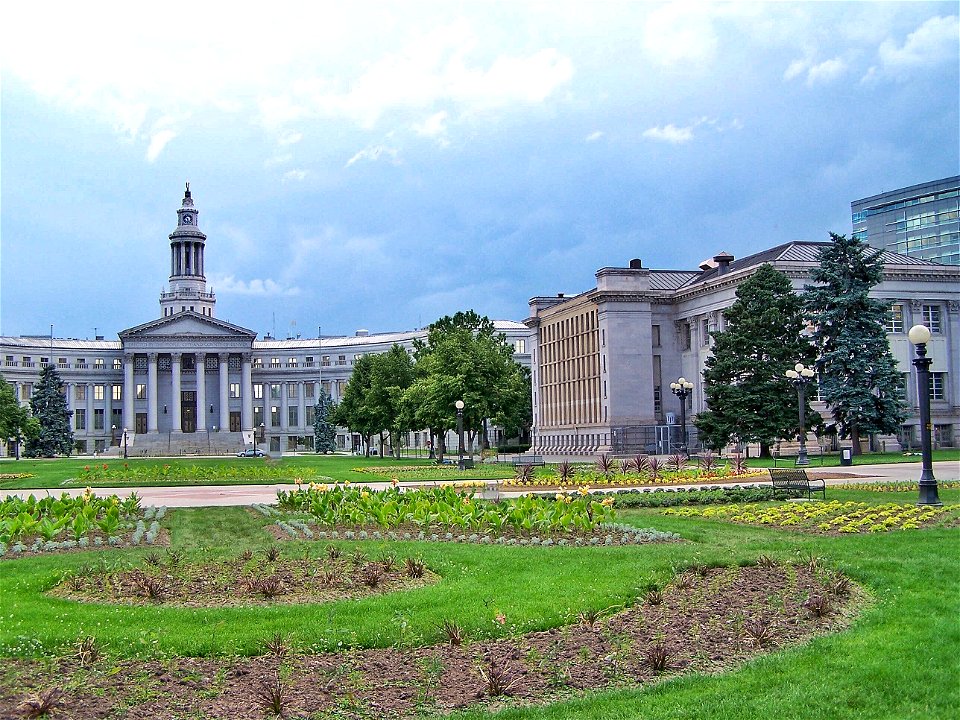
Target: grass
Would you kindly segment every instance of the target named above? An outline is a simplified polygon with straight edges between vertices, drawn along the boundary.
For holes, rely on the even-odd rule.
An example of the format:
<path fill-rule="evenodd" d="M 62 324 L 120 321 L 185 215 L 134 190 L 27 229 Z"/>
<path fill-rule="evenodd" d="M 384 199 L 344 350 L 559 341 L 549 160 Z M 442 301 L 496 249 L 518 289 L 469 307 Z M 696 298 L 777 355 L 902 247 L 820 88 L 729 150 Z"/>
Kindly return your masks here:
<path fill-rule="evenodd" d="M 60 601 L 42 595 L 66 572 L 96 561 L 115 562 L 142 556 L 143 551 L 89 553 L 4 561 L 0 613 L 0 656 L 62 652 L 80 636 L 93 635 L 111 656 L 251 654 L 277 633 L 291 636 L 294 648 L 334 649 L 346 646 L 381 646 L 442 641 L 441 622 L 453 618 L 471 638 L 574 623 L 577 613 L 632 601 L 649 582 L 664 583 L 677 569 L 695 563 L 723 565 L 754 562 L 761 553 L 787 562 L 815 555 L 864 586 L 872 597 L 849 630 L 775 652 L 720 675 L 679 677 L 648 687 L 601 692 L 540 707 L 506 709 L 494 716 L 502 719 L 619 718 L 948 718 L 960 715 L 960 592 L 960 563 L 955 562 L 960 532 L 956 528 L 835 537 L 664 516 L 654 509 L 622 512 L 622 521 L 682 533 L 688 543 L 617 548 L 522 548 L 420 543 L 340 542 L 347 553 L 360 544 L 371 557 L 387 547 L 399 557 L 420 555 L 443 579 L 435 586 L 356 601 L 294 607 L 210 609 L 96 606 Z M 236 555 L 245 548 L 261 549 L 272 542 L 263 527 L 268 521 L 239 508 L 172 511 L 168 520 L 174 546 L 191 557 Z M 915 501 L 915 494 L 830 490 L 831 498 L 872 502 Z M 286 552 L 323 552 L 326 543 L 284 543 Z M 455 715 L 462 720 L 491 717 L 486 710 L 477 709 Z M 948 504 L 960 504 L 960 490 L 943 490 L 940 497 Z M 498 611 L 508 616 L 505 630 L 493 621 Z"/>

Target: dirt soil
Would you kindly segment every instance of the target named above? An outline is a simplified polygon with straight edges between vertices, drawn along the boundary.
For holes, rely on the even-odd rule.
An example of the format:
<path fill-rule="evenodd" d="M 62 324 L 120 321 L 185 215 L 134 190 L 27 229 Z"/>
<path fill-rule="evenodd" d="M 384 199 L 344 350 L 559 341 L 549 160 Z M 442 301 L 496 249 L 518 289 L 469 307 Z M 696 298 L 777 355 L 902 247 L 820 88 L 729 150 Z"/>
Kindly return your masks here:
<path fill-rule="evenodd" d="M 589 689 L 642 686 L 680 673 L 724 671 L 751 657 L 847 625 L 858 589 L 843 579 L 806 565 L 703 569 L 682 573 L 663 591 L 649 592 L 643 603 L 600 620 L 583 613 L 578 624 L 541 632 L 510 634 L 509 615 L 497 618 L 505 637 L 426 646 L 352 650 L 325 654 L 273 653 L 247 658 L 168 658 L 148 661 L 101 658 L 82 668 L 77 657 L 37 660 L 7 659 L 0 668 L 0 718 L 27 717 L 27 702 L 45 692 L 54 691 L 51 717 L 87 720 L 120 716 L 133 719 L 188 717 L 261 720 L 272 716 L 271 703 L 288 718 L 409 718 L 479 704 L 491 706 L 550 702 Z"/>

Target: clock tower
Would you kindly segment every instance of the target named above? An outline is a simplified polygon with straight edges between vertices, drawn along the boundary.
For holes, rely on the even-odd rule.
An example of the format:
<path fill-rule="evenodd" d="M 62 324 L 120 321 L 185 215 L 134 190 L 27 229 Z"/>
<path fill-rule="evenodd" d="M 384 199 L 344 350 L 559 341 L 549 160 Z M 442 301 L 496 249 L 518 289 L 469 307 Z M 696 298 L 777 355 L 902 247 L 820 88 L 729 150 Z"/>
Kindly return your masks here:
<path fill-rule="evenodd" d="M 207 292 L 204 270 L 204 253 L 206 236 L 198 228 L 198 213 L 192 198 L 188 181 L 181 206 L 177 211 L 177 227 L 169 236 L 171 252 L 171 268 L 169 280 L 169 291 L 160 293 L 161 314 L 165 317 L 181 312 L 192 311 L 210 317 L 214 316 L 215 298 L 213 292 Z"/>

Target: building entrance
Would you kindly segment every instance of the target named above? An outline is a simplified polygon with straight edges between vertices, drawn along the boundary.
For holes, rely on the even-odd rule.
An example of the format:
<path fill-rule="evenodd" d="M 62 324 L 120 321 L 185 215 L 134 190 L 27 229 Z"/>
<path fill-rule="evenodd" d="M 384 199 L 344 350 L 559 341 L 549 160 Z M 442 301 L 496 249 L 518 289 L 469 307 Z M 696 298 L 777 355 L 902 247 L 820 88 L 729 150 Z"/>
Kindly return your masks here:
<path fill-rule="evenodd" d="M 194 433 L 196 430 L 196 415 L 197 411 L 196 402 L 196 391 L 181 391 L 181 428 L 184 433 Z"/>
<path fill-rule="evenodd" d="M 241 432 L 241 412 L 231 411 L 229 417 L 229 426 L 230 432 Z"/>
<path fill-rule="evenodd" d="M 136 413 L 135 420 L 135 433 L 139 434 L 143 434 L 147 433 L 147 413 Z"/>

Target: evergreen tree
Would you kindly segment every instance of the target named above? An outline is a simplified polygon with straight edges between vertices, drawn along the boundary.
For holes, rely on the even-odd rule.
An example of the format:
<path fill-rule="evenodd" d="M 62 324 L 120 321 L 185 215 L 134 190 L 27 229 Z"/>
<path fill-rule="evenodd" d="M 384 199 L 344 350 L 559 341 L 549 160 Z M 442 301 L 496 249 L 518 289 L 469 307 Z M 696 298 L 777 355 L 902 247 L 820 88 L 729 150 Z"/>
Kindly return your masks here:
<path fill-rule="evenodd" d="M 703 374 L 708 408 L 694 419 L 701 440 L 714 449 L 719 449 L 731 442 L 760 443 L 762 456 L 769 456 L 769 446 L 778 439 L 797 435 L 799 422 L 796 392 L 783 374 L 798 362 L 809 364 L 813 357 L 813 348 L 801 333 L 804 328 L 803 307 L 800 297 L 794 293 L 789 278 L 769 265 L 763 265 L 737 288 L 735 303 L 725 311 L 726 326 L 723 331 L 713 333 L 714 345 Z M 807 417 L 817 418 L 808 407 Z"/>
<path fill-rule="evenodd" d="M 336 426 L 331 423 L 331 415 L 336 407 L 330 395 L 321 388 L 314 410 L 314 447 L 316 453 L 333 453 L 336 449 Z"/>
<path fill-rule="evenodd" d="M 901 376 L 890 350 L 884 326 L 888 306 L 882 301 L 868 297 L 870 289 L 882 280 L 883 266 L 879 251 L 857 239 L 831 233 L 831 244 L 820 250 L 819 267 L 812 269 L 810 276 L 815 284 L 805 286 L 804 301 L 814 328 L 813 340 L 818 356 L 816 367 L 820 375 L 821 396 L 830 408 L 839 437 L 851 438 L 854 454 L 860 454 L 860 436 L 874 433 L 895 434 L 907 416 L 901 397 Z"/>
<path fill-rule="evenodd" d="M 30 401 L 32 415 L 39 423 L 39 432 L 34 438 L 28 438 L 25 454 L 31 457 L 52 457 L 56 455 L 69 456 L 73 448 L 73 437 L 70 425 L 72 411 L 68 409 L 62 379 L 53 364 L 49 364 L 41 370 Z"/>

